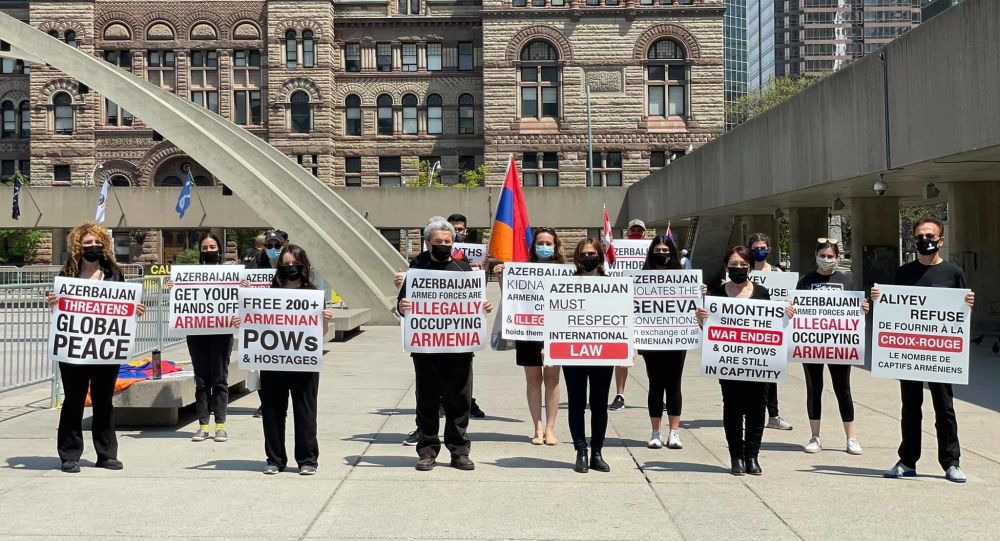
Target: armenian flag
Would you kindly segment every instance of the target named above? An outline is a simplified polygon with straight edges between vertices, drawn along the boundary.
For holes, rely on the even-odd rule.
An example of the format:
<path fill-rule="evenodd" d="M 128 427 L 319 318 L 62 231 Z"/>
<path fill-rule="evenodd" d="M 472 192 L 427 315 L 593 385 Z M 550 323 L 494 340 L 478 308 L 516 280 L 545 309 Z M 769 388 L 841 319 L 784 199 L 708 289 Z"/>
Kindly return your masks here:
<path fill-rule="evenodd" d="M 529 260 L 530 246 L 532 239 L 532 233 L 529 223 L 528 215 L 514 158 L 512 154 L 509 160 L 503 189 L 499 200 L 489 246 L 489 256 L 505 262 L 525 262 Z"/>
<path fill-rule="evenodd" d="M 676 240 L 673 234 L 671 226 L 669 222 L 668 221 L 668 226 L 666 230 L 665 237 L 670 239 L 670 240 L 676 244 Z"/>

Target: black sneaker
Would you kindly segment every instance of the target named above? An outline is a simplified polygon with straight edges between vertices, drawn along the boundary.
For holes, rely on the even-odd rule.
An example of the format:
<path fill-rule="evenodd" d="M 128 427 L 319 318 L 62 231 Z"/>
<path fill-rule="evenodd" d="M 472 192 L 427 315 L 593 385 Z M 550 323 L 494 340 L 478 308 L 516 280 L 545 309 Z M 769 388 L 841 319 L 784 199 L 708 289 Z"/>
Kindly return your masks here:
<path fill-rule="evenodd" d="M 412 431 L 403 441 L 402 444 L 405 446 L 415 446 L 419 443 L 420 437 L 420 433 L 419 429 Z"/>
<path fill-rule="evenodd" d="M 124 466 L 122 462 L 118 460 L 114 459 L 107 459 L 96 462 L 96 467 L 111 470 L 122 470 Z"/>
<path fill-rule="evenodd" d="M 78 461 L 72 460 L 68 460 L 62 462 L 61 470 L 66 473 L 80 473 L 81 469 L 80 469 Z"/>
<path fill-rule="evenodd" d="M 485 418 L 486 416 L 485 412 L 479 407 L 474 397 L 471 402 L 470 415 L 475 418 Z"/>
<path fill-rule="evenodd" d="M 420 455 L 417 463 L 415 467 L 416 471 L 428 471 L 433 470 L 436 465 L 436 458 L 431 455 Z"/>
<path fill-rule="evenodd" d="M 451 462 L 451 466 L 457 469 L 465 471 L 470 471 L 475 469 L 475 463 L 469 459 L 468 455 L 452 455 Z"/>
<path fill-rule="evenodd" d="M 609 407 L 609 411 L 618 411 L 624 408 L 625 404 L 625 400 L 623 395 L 617 394 Z"/>

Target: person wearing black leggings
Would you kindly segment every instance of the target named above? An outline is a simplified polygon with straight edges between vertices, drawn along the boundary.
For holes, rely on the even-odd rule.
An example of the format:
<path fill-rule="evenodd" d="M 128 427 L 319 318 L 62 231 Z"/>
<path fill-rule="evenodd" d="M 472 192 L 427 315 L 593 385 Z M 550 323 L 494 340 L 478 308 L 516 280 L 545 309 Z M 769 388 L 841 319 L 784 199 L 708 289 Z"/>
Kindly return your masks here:
<path fill-rule="evenodd" d="M 817 242 L 816 259 L 818 269 L 802 277 L 797 284 L 797 290 L 850 290 L 854 286 L 851 274 L 836 270 L 839 259 L 839 243 L 837 239 L 819 238 Z M 850 385 L 851 365 L 828 364 L 828 366 L 847 440 L 846 445 L 847 454 L 861 455 L 863 450 L 854 432 L 854 408 Z M 822 450 L 820 431 L 822 407 L 822 396 L 824 384 L 823 365 L 814 363 L 803 363 L 807 395 L 807 411 L 810 422 L 811 437 L 804 449 L 806 453 L 816 453 Z M 864 314 L 868 314 L 869 302 L 864 301 L 862 307 Z"/>
<path fill-rule="evenodd" d="M 768 263 L 767 258 L 770 253 L 770 239 L 765 233 L 754 233 L 748 238 L 746 246 L 751 252 L 754 262 L 751 270 L 765 272 L 783 272 L 780 267 Z M 792 430 L 793 426 L 779 415 L 777 384 L 772 382 L 766 385 L 764 399 L 768 413 L 767 428 L 783 430 Z"/>

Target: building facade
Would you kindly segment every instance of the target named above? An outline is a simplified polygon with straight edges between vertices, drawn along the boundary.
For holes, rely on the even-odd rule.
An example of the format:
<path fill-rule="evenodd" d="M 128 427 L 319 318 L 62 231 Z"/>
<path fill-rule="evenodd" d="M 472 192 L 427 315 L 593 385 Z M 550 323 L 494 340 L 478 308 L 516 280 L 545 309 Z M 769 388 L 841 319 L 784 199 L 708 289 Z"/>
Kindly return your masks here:
<path fill-rule="evenodd" d="M 784 3 L 773 0 L 747 0 L 747 90 L 751 91 L 759 89 L 776 76 L 776 6 Z"/>
<path fill-rule="evenodd" d="M 725 75 L 724 90 L 724 103 L 728 104 L 746 93 L 747 89 L 748 68 L 747 31 L 747 2 L 752 0 L 725 0 L 725 12 L 723 20 L 724 28 L 724 71 Z M 732 125 L 726 125 L 728 130 Z"/>
<path fill-rule="evenodd" d="M 411 183 L 418 177 L 418 162 L 441 163 L 440 182 L 457 183 L 464 172 L 485 164 L 492 171 L 485 183 L 499 186 L 508 157 L 515 155 L 525 185 L 545 187 L 588 186 L 586 84 L 591 88 L 594 187 L 629 185 L 719 134 L 723 124 L 723 0 L 171 0 L 151 4 L 104 0 L 36 0 L 4 8 L 46 33 L 205 107 L 270 142 L 330 186 L 394 188 Z M 0 84 L 4 142 L 0 146 L 4 179 L 19 168 L 34 184 L 68 186 L 109 181 L 115 186 L 176 187 L 190 174 L 197 186 L 218 186 L 214 176 L 132 114 L 54 69 L 4 61 Z M 115 232 L 122 260 L 168 262 L 200 232 L 163 230 Z"/>

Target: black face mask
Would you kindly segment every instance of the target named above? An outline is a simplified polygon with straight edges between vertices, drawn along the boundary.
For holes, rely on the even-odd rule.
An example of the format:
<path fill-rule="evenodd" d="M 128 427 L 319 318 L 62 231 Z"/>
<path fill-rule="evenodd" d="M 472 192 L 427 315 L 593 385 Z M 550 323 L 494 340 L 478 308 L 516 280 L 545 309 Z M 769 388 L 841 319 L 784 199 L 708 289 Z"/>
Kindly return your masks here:
<path fill-rule="evenodd" d="M 455 238 L 455 242 L 464 242 L 467 238 L 467 234 L 465 233 L 456 233 Z"/>
<path fill-rule="evenodd" d="M 742 284 L 748 281 L 749 269 L 740 267 L 728 267 L 727 269 L 728 275 L 731 281 L 737 284 Z"/>
<path fill-rule="evenodd" d="M 651 258 L 653 263 L 658 266 L 665 266 L 669 263 L 670 259 L 670 253 L 657 252 L 653 252 Z"/>
<path fill-rule="evenodd" d="M 589 255 L 591 256 L 582 256 L 580 261 L 581 265 L 586 272 L 592 272 L 597 268 L 598 264 L 598 256 Z"/>
<path fill-rule="evenodd" d="M 201 257 L 201 262 L 204 264 L 211 264 L 209 265 L 219 264 L 221 260 L 221 255 L 219 251 L 204 251 L 200 253 Z"/>
<path fill-rule="evenodd" d="M 429 247 L 432 258 L 438 261 L 447 261 L 451 257 L 452 253 L 452 245 L 433 245 Z"/>
<path fill-rule="evenodd" d="M 287 281 L 297 281 L 301 279 L 303 266 L 301 265 L 282 265 L 278 267 L 277 271 L 281 277 Z"/>
<path fill-rule="evenodd" d="M 104 257 L 103 247 L 99 245 L 92 245 L 83 247 L 82 255 L 85 260 L 89 262 L 95 262 L 103 259 Z"/>
<path fill-rule="evenodd" d="M 928 239 L 922 238 L 916 242 L 916 247 L 918 252 L 922 255 L 926 256 L 931 255 L 935 253 L 939 250 L 938 243 L 939 241 L 935 240 L 933 241 Z"/>

